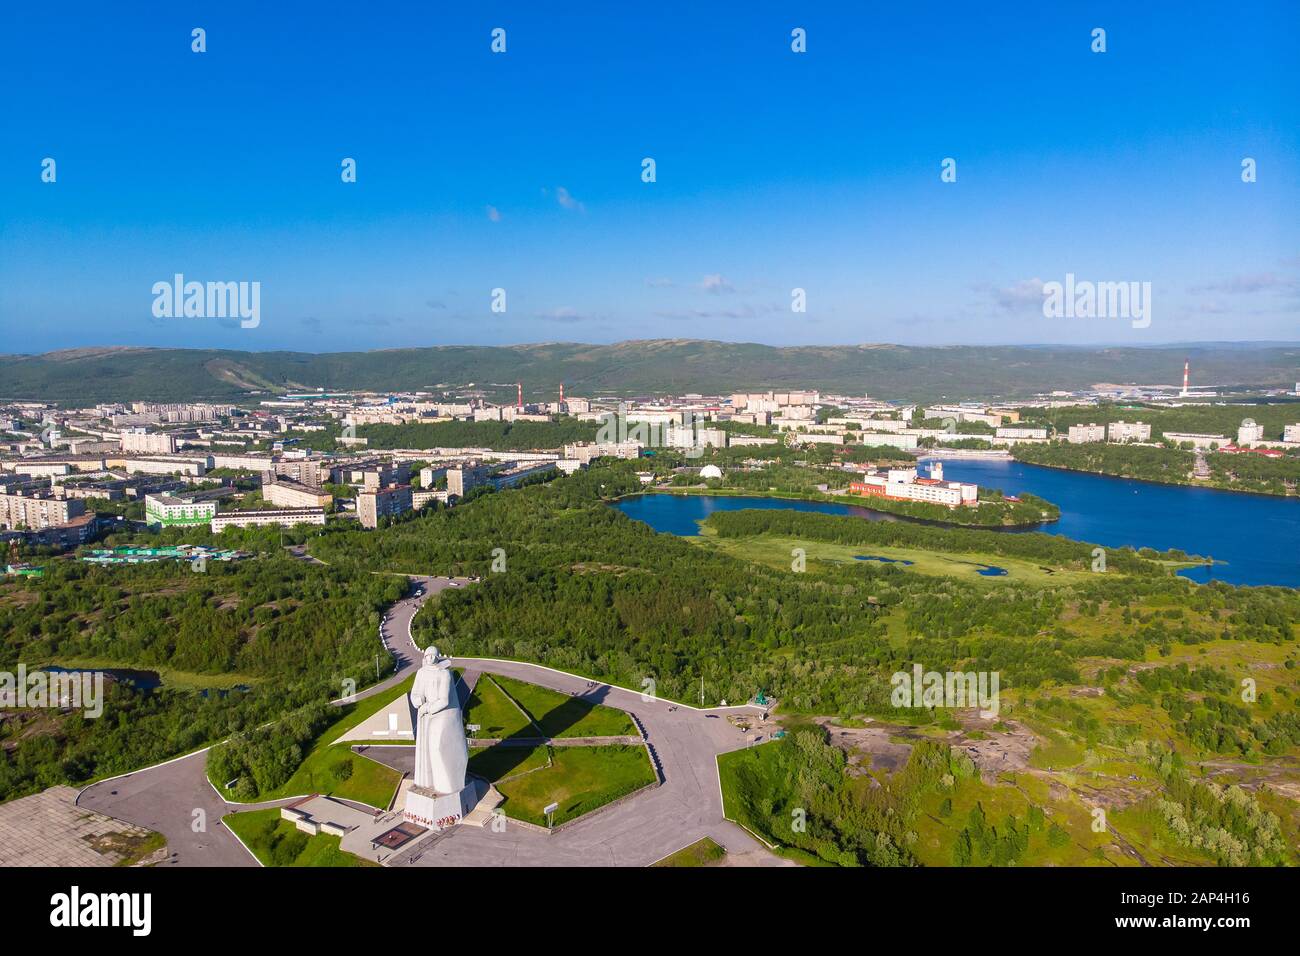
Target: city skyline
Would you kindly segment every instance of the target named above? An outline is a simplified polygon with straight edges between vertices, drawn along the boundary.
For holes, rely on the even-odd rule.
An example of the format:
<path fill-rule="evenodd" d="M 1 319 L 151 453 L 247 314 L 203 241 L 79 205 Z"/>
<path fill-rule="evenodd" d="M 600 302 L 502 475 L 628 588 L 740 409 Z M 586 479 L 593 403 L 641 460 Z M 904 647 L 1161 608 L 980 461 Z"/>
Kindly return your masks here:
<path fill-rule="evenodd" d="M 339 6 L 305 14 L 237 4 L 210 13 L 146 4 L 125 12 L 84 9 L 89 29 L 73 34 L 42 10 L 7 10 L 0 59 L 39 96 L 10 96 L 0 142 L 0 304 L 15 353 L 110 345 L 324 352 L 368 348 L 699 338 L 793 346 L 861 343 L 1127 345 L 1293 340 L 1300 309 L 1300 251 L 1297 110 L 1285 94 L 1300 78 L 1295 31 L 1284 28 L 1287 4 L 1273 2 L 1246 19 L 1206 4 L 1182 21 L 1106 3 L 1081 13 L 1022 7 L 992 23 L 970 7 L 937 19 L 923 11 L 800 10 L 779 5 L 699 11 L 680 5 L 595 19 L 581 10 L 404 11 L 403 26 L 350 20 Z M 260 322 L 154 317 L 152 288 L 179 273 L 198 281 L 260 283 Z M 1119 318 L 1045 318 L 1043 285 L 1073 277 L 1096 283 L 1150 283 L 1150 325 Z M 793 29 L 806 30 L 807 53 L 791 50 Z M 492 289 L 506 290 L 506 312 L 492 312 Z M 506 53 L 490 51 L 496 27 L 506 30 Z M 805 290 L 807 312 L 791 311 L 792 290 Z M 193 28 L 205 29 L 205 53 L 191 51 Z M 655 159 L 656 182 L 641 181 L 644 158 Z M 343 160 L 356 160 L 356 182 L 342 182 Z M 1255 160 L 1256 182 L 1242 182 L 1243 159 Z M 57 180 L 42 182 L 44 159 L 56 160 Z M 942 181 L 943 160 L 955 159 L 956 182 Z M 1095 28 L 1105 29 L 1106 52 L 1093 52 Z"/>

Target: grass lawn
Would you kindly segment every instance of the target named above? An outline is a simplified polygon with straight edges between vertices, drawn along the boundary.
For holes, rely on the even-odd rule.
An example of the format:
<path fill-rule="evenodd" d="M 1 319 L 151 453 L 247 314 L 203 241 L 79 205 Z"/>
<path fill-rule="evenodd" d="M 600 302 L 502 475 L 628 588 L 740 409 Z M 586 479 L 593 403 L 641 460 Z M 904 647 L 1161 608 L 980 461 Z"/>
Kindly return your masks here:
<path fill-rule="evenodd" d="M 314 749 L 283 789 L 286 793 L 260 797 L 264 799 L 313 793 L 326 794 L 358 801 L 379 809 L 386 809 L 402 777 L 398 772 L 366 757 L 352 752 L 350 744 L 344 743 Z"/>
<path fill-rule="evenodd" d="M 468 771 L 495 784 L 504 779 L 535 770 L 546 766 L 552 748 L 539 746 L 530 748 L 494 746 L 471 748 L 468 765 Z"/>
<path fill-rule="evenodd" d="M 540 727 L 545 736 L 561 738 L 596 736 L 639 736 L 631 719 L 623 710 L 594 704 L 532 684 L 494 675 L 491 679 L 524 708 Z"/>
<path fill-rule="evenodd" d="M 758 836 L 767 844 L 777 846 L 772 852 L 810 866 L 832 866 L 835 865 L 799 848 L 785 845 L 774 833 L 776 820 L 752 815 L 743 796 L 746 791 L 745 776 L 754 773 L 760 778 L 774 777 L 776 773 L 777 755 L 776 745 L 769 743 L 718 755 L 717 761 L 725 818 L 739 824 Z"/>
<path fill-rule="evenodd" d="M 470 697 L 466 717 L 466 723 L 480 725 L 475 737 L 490 738 L 503 738 L 513 736 L 531 736 L 537 733 L 529 719 L 487 674 L 481 674 Z"/>
<path fill-rule="evenodd" d="M 704 867 L 718 865 L 725 856 L 726 850 L 710 838 L 706 837 L 651 865 L 655 867 Z"/>
<path fill-rule="evenodd" d="M 1035 748 L 1030 757 L 1030 765 L 1038 769 L 1059 770 L 1077 766 L 1084 761 L 1083 748 L 1062 736 L 1049 735 L 1048 743 Z"/>
<path fill-rule="evenodd" d="M 773 833 L 772 821 L 751 815 L 742 796 L 744 789 L 743 778 L 747 772 L 766 778 L 775 772 L 777 750 L 771 745 L 748 748 L 718 755 L 717 760 L 723 803 L 724 817 L 737 823 L 758 835 L 769 844 L 776 844 L 780 842 Z"/>
<path fill-rule="evenodd" d="M 968 825 L 971 810 L 978 805 L 983 811 L 989 825 L 1003 832 L 1009 816 L 1014 816 L 1021 827 L 1027 822 L 1031 805 L 1045 810 L 1045 821 L 1030 834 L 1028 846 L 1015 865 L 1024 866 L 1057 866 L 1138 865 L 1112 845 L 1115 839 L 1108 833 L 1096 833 L 1091 829 L 1092 818 L 1086 806 L 1072 799 L 1051 800 L 1042 781 L 1018 774 L 1015 787 L 1006 783 L 990 786 L 976 777 L 958 781 L 953 790 L 925 795 L 915 825 L 919 838 L 912 848 L 918 859 L 925 866 L 954 866 L 953 851 L 959 834 Z M 1049 831 L 1053 823 L 1068 836 L 1055 846 L 1049 839 Z M 951 801 L 951 811 L 945 815 L 942 807 L 946 799 Z M 976 858 L 972 865 L 984 865 L 985 861 Z"/>
<path fill-rule="evenodd" d="M 311 750 L 298 769 L 285 785 L 256 797 L 258 801 L 317 793 L 355 800 L 380 809 L 386 808 L 400 781 L 400 773 L 352 752 L 349 744 L 332 744 L 341 734 L 381 710 L 401 695 L 408 693 L 413 681 L 413 676 L 387 691 L 362 700 L 352 705 L 340 719 L 326 728 L 317 738 Z M 351 775 L 345 777 L 340 769 L 347 761 L 351 761 Z M 234 799 L 221 789 L 223 782 L 212 781 L 227 799 Z"/>
<path fill-rule="evenodd" d="M 552 767 L 497 783 L 497 788 L 505 798 L 501 808 L 507 816 L 544 826 L 546 822 L 542 809 L 552 802 L 560 803 L 552 821 L 557 825 L 578 817 L 655 781 L 647 752 L 642 745 L 552 748 Z"/>
<path fill-rule="evenodd" d="M 233 831 L 265 866 L 322 867 L 358 867 L 379 865 L 340 850 L 340 837 L 324 834 L 310 836 L 300 831 L 290 822 L 280 818 L 279 810 L 275 808 L 235 813 L 225 816 L 222 822 Z"/>
<path fill-rule="evenodd" d="M 1071 570 L 1047 571 L 1034 562 L 1008 556 L 974 553 L 951 553 L 878 545 L 848 545 L 765 535 L 740 538 L 721 538 L 710 528 L 704 527 L 700 536 L 686 539 L 700 546 L 715 548 L 738 558 L 787 570 L 790 566 L 792 548 L 804 548 L 808 562 L 826 565 L 869 563 L 856 560 L 858 555 L 890 558 L 896 561 L 911 561 L 912 565 L 890 564 L 907 572 L 933 576 L 947 576 L 995 586 L 1012 582 L 1049 586 L 1090 582 L 1095 580 L 1091 572 Z M 980 564 L 1004 568 L 1008 574 L 994 577 L 980 575 Z"/>

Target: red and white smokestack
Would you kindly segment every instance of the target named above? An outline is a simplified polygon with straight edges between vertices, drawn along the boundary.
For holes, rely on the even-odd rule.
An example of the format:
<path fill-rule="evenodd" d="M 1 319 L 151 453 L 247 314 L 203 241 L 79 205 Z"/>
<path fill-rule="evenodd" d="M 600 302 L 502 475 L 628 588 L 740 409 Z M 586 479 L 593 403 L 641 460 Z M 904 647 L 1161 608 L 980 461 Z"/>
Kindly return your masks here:
<path fill-rule="evenodd" d="M 559 403 L 562 405 L 564 402 L 564 385 L 562 381 L 559 386 Z"/>
<path fill-rule="evenodd" d="M 523 406 L 522 397 L 522 385 L 520 381 L 517 385 L 517 409 L 522 410 Z"/>
<path fill-rule="evenodd" d="M 1189 389 L 1189 374 L 1190 360 L 1185 361 L 1182 390 L 1186 393 Z"/>

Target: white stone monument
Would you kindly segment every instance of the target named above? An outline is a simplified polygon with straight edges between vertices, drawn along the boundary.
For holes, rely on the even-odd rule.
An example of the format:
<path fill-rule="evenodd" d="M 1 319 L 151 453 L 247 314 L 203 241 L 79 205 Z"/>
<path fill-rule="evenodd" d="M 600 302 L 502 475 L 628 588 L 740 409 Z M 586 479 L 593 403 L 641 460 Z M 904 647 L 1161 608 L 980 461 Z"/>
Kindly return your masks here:
<path fill-rule="evenodd" d="M 424 654 L 423 664 L 416 674 L 410 695 L 415 735 L 415 769 L 413 785 L 408 789 L 403 814 L 406 820 L 433 829 L 441 829 L 458 823 L 477 803 L 477 788 L 467 784 L 466 773 L 468 750 L 450 662 L 439 655 L 436 647 L 430 646 Z"/>

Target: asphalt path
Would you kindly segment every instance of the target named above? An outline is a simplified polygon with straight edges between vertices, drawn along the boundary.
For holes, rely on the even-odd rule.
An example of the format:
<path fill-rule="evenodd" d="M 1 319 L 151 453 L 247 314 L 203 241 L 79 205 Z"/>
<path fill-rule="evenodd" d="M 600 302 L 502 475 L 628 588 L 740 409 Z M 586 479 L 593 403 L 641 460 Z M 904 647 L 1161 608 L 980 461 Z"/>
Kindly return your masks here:
<path fill-rule="evenodd" d="M 748 745 L 745 736 L 724 718 L 752 707 L 700 710 L 532 664 L 473 658 L 455 658 L 452 663 L 470 673 L 486 672 L 511 677 L 627 711 L 639 719 L 662 773 L 661 785 L 547 835 L 508 824 L 503 833 L 461 825 L 434 840 L 425 840 L 390 860 L 390 865 L 447 866 L 646 865 L 706 836 L 753 863 L 789 864 L 767 852 L 744 829 L 723 819 L 716 756 Z M 170 854 L 164 866 L 256 866 L 256 862 L 219 820 L 232 811 L 282 806 L 289 799 L 248 804 L 227 802 L 207 780 L 205 750 L 88 786 L 78 797 L 78 805 L 164 834 Z M 411 620 L 428 596 L 469 582 L 447 578 L 413 576 L 417 592 L 395 604 L 384 617 L 379 635 L 398 663 L 396 673 L 352 697 L 356 701 L 387 691 L 411 675 L 423 656 L 411 637 Z"/>
<path fill-rule="evenodd" d="M 209 784 L 205 771 L 207 748 L 190 755 L 93 784 L 78 794 L 77 805 L 162 833 L 167 839 L 169 855 L 163 866 L 257 866 L 256 861 L 221 822 L 221 817 L 231 812 L 282 806 L 293 798 L 249 804 L 228 801 Z M 385 691 L 408 678 L 421 657 L 410 638 L 410 621 L 428 595 L 465 583 L 445 578 L 415 577 L 420 592 L 401 600 L 388 610 L 381 626 L 381 637 L 397 659 L 398 670 L 390 677 L 357 693 L 353 699 L 360 700 Z"/>

